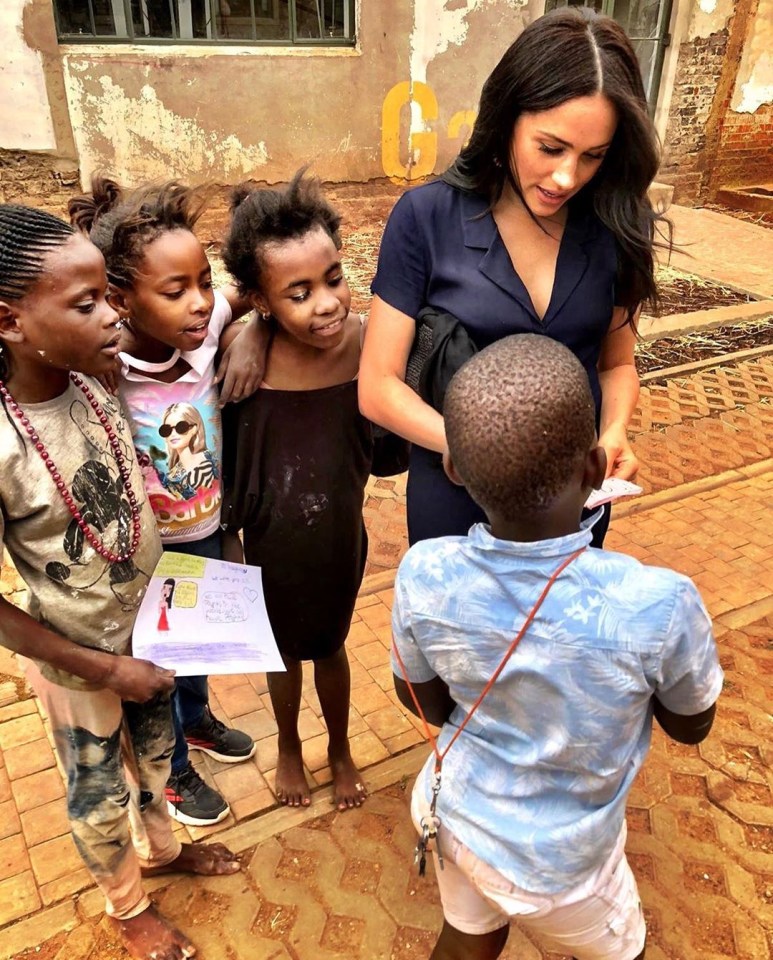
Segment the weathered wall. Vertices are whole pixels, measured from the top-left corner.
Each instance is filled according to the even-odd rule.
[[[7,149],[36,150],[51,150],[56,148],[53,123],[48,101],[42,55],[28,45],[23,32],[24,10],[29,4],[29,0],[5,0],[0,6],[0,35],[3,39],[3,56],[0,65],[0,101],[3,105],[0,115],[0,147]]]
[[[733,95],[725,112],[720,134],[720,142],[711,180],[712,192],[724,186],[773,183],[773,0],[759,0],[756,13],[749,23]]]
[[[773,180],[773,82],[771,78],[771,38],[773,34],[773,0],[695,0],[687,38],[680,48],[665,138],[664,161],[659,178],[674,184],[676,202],[695,203],[712,199],[723,185],[752,184]]]
[[[0,96],[3,106],[0,112],[0,202],[27,202],[62,214],[70,196],[78,187],[78,169],[64,88],[61,61],[54,25],[51,0],[6,0],[0,6],[0,33],[4,46],[4,58],[0,66]]]
[[[523,26],[522,0],[395,0],[389,3],[360,2],[357,49],[245,48],[238,49],[177,47],[67,46],[62,55],[69,110],[84,182],[95,169],[115,171],[128,182],[174,175],[190,181],[234,182],[247,177],[270,182],[286,180],[301,163],[312,161],[314,172],[329,181],[365,181],[383,176],[415,178],[445,167],[455,155],[467,131],[483,80],[502,51]]]

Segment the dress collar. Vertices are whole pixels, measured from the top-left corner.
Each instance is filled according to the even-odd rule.
[[[485,198],[475,194],[463,193],[461,201],[464,243],[466,247],[484,251],[478,266],[480,272],[520,304],[538,325],[546,326],[561,309],[580,283],[589,265],[589,257],[585,248],[596,236],[600,225],[593,214],[571,206],[560,244],[552,293],[545,315],[541,318],[537,315],[526,287],[514,269],[509,255]]]

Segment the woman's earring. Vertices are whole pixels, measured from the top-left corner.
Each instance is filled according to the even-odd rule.
[[[271,318],[271,317],[270,313],[260,311],[259,313],[259,317],[262,322],[268,322]]]
[[[500,168],[501,168],[502,164],[500,159],[496,156],[493,161],[495,167]]]

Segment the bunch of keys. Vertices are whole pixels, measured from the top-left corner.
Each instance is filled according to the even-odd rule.
[[[432,797],[429,815],[421,819],[422,834],[415,849],[414,863],[418,863],[418,872],[420,877],[425,876],[427,853],[432,852],[430,845],[432,841],[436,841],[441,823],[439,818],[436,814],[436,805],[441,783],[440,772],[436,770],[433,776]],[[441,870],[444,868],[443,859],[438,846],[436,846],[437,859]]]

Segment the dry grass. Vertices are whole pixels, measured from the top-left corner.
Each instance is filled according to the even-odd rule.
[[[678,337],[666,337],[651,341],[639,341],[636,347],[637,369],[642,373],[709,358],[719,357],[728,353],[773,344],[773,312],[770,315],[730,326],[720,326],[707,331],[698,331]]]

